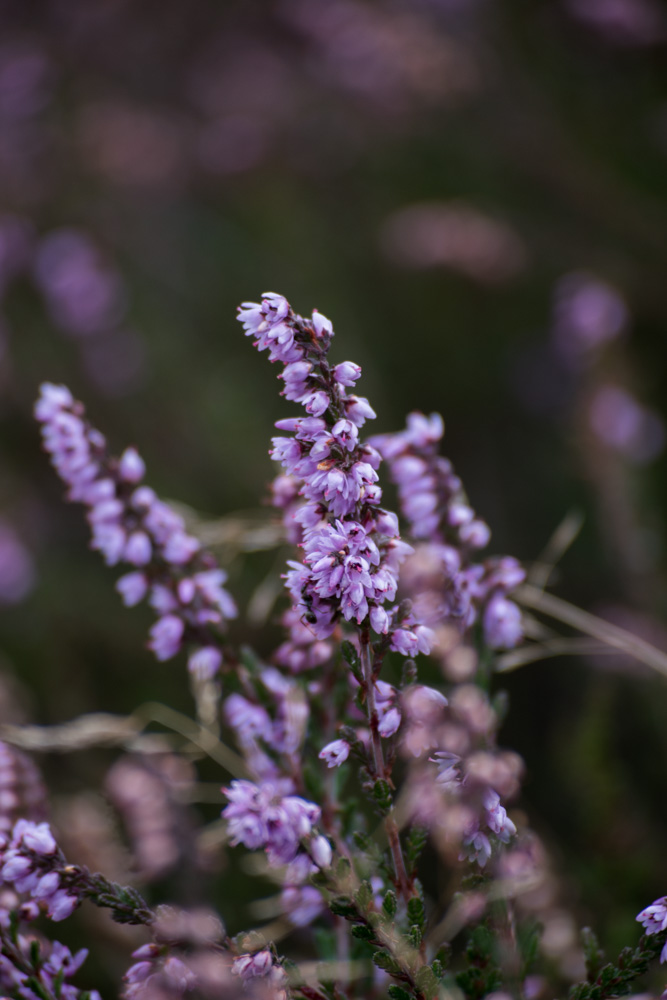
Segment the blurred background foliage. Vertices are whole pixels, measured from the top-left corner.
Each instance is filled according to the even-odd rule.
[[[410,409],[442,411],[447,423],[446,448],[493,533],[493,549],[532,562],[569,511],[583,512],[583,527],[552,580],[559,594],[667,648],[664,525],[667,482],[664,442],[667,305],[667,8],[658,0],[201,0],[0,0],[0,464],[0,627],[7,696],[2,721],[15,721],[26,690],[23,718],[53,724],[92,710],[124,713],[152,698],[193,713],[182,664],[158,665],[143,646],[150,612],[123,610],[101,561],[89,551],[81,511],[62,504],[60,486],[42,454],[30,410],[41,379],[68,383],[117,452],[133,442],[145,457],[154,489],[189,506],[208,522],[234,511],[259,521],[272,469],[266,453],[274,419],[287,415],[272,369],[256,356],[233,318],[238,301],[279,290],[303,313],[315,306],[334,320],[336,356],[364,366],[363,390],[378,412],[377,430],[398,429]],[[499,678],[511,701],[501,740],[524,755],[528,768],[521,806],[552,852],[569,911],[597,926],[612,949],[634,939],[634,913],[667,889],[665,765],[667,742],[665,679],[616,657],[546,659]],[[78,796],[97,783],[110,753],[39,759],[54,792]],[[231,587],[244,607],[286,553],[266,551],[231,559]],[[266,624],[238,624],[235,637],[268,656],[278,637],[272,611]],[[566,918],[551,933],[557,944],[573,932]]]

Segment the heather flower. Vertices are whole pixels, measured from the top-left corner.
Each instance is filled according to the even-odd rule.
[[[67,918],[79,904],[79,894],[63,887],[58,869],[64,867],[64,861],[59,854],[56,842],[47,823],[36,823],[26,820],[19,820],[14,826],[11,837],[5,836],[0,853],[0,877],[4,883],[10,885],[19,893],[30,893],[31,898],[44,905],[50,918],[57,922]]]
[[[293,861],[301,849],[301,842],[309,836],[320,817],[320,808],[314,804],[289,793],[289,780],[267,780],[257,784],[243,780],[235,780],[224,791],[229,801],[222,814],[226,820],[232,845],[242,843],[250,850],[265,847],[269,864],[273,866],[288,864]]]
[[[344,740],[338,739],[326,745],[319,753],[318,757],[326,762],[328,768],[337,767],[341,765],[348,758],[350,750],[350,744]]]
[[[182,959],[170,953],[168,948],[152,944],[141,946],[133,953],[133,957],[141,959],[129,968],[123,977],[125,986],[121,996],[126,1000],[151,1000],[163,997],[180,997],[197,988],[198,983],[197,976]]]
[[[283,888],[280,899],[282,912],[286,914],[291,923],[298,927],[305,927],[311,924],[324,911],[324,902],[320,891],[312,885],[288,885]]]
[[[379,723],[378,727],[378,731],[383,738],[388,738],[394,735],[400,726],[401,722],[401,713],[395,706],[388,710]]]
[[[483,621],[486,640],[490,648],[501,649],[513,648],[521,640],[523,633],[520,608],[515,603],[507,599],[500,593],[496,593],[489,601],[484,611]]]
[[[254,994],[259,985],[259,996],[265,997],[269,1000],[285,1000],[286,996],[287,975],[269,949],[264,949],[253,954],[244,954],[237,957],[234,961],[231,968],[232,974],[237,976],[241,979],[244,989],[248,989]]]
[[[661,897],[638,914],[636,918],[644,927],[645,931],[648,935],[664,932],[667,928],[667,897]],[[665,943],[660,956],[661,963],[667,962],[667,943]]]
[[[160,661],[172,658],[187,644],[195,646],[189,660],[190,669],[199,676],[211,676],[220,668],[222,657],[210,629],[223,629],[226,621],[237,614],[234,602],[223,586],[226,577],[208,554],[201,552],[199,541],[187,533],[183,520],[148,487],[141,484],[146,468],[136,449],[128,447],[117,461],[108,454],[104,437],[85,420],[83,406],[75,401],[67,387],[44,383],[34,413],[41,423],[44,445],[57,472],[69,487],[68,499],[85,504],[92,535],[91,546],[100,551],[109,566],[123,561],[138,569],[119,578],[116,586],[125,604],[131,607],[147,597],[160,616],[150,631],[149,647]]]

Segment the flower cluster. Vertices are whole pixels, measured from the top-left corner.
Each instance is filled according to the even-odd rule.
[[[314,834],[314,828],[321,816],[321,810],[317,805],[291,793],[291,782],[286,778],[255,783],[245,780],[235,780],[224,791],[229,801],[223,812],[232,844],[242,843],[250,850],[265,848],[269,865],[276,867],[291,864],[302,855],[307,855],[317,867],[326,868],[330,864],[332,854],[330,844],[324,836]]]
[[[492,844],[488,833],[492,833],[501,843],[508,844],[516,832],[516,827],[501,802],[499,794],[490,786],[485,786],[481,791],[481,808],[477,809],[474,816],[466,826],[462,842],[464,851],[462,856],[476,862],[483,868],[492,853]],[[438,768],[436,784],[450,796],[459,799],[463,799],[473,783],[468,773],[461,773],[462,760],[457,755],[445,752],[437,752],[433,758]]]
[[[410,525],[411,536],[426,543],[417,552],[418,559],[430,563],[430,575],[438,577],[438,599],[434,601],[431,587],[429,597],[417,605],[424,619],[435,625],[443,621],[458,621],[465,630],[481,617],[486,643],[493,648],[512,648],[522,639],[521,611],[507,596],[526,576],[518,561],[510,557],[474,562],[474,553],[487,545],[490,538],[489,527],[476,516],[465,495],[460,478],[455,473],[450,461],[438,454],[438,444],[444,433],[443,419],[437,414],[427,417],[419,413],[411,413],[405,431],[373,437],[371,443],[389,464],[393,481],[397,484],[402,513]]]
[[[197,980],[195,975],[181,959],[173,955],[165,954],[165,949],[151,942],[134,951],[132,957],[138,960],[128,969],[123,978],[125,985],[122,996],[126,1000],[140,1000],[140,999],[181,997],[196,985]]]
[[[101,552],[109,566],[124,562],[136,568],[118,580],[117,587],[125,604],[132,607],[146,597],[159,616],[150,633],[149,646],[159,661],[170,659],[188,643],[193,645],[188,664],[194,674],[209,677],[216,673],[223,660],[216,631],[237,613],[234,602],[223,586],[226,576],[209,554],[201,551],[199,541],[187,532],[182,518],[156,496],[151,488],[142,484],[145,470],[144,462],[134,448],[127,448],[118,460],[109,456],[103,435],[85,420],[83,408],[66,387],[45,383],[34,411],[41,424],[44,445],[60,478],[69,486],[68,499],[85,504],[92,535],[91,546]]]
[[[658,899],[639,913],[636,918],[644,927],[646,934],[650,935],[663,932],[667,930],[667,896]],[[662,950],[660,958],[661,963],[667,962],[667,941]]]
[[[27,820],[19,820],[14,826],[11,836],[2,835],[0,850],[0,876],[4,884],[12,887],[16,892],[29,894],[31,900],[22,907],[23,918],[38,916],[40,905],[45,906],[48,916],[56,922],[69,917],[79,904],[80,896],[68,887],[63,887],[63,869],[65,865],[54,838],[47,823],[37,824]]]
[[[288,759],[296,755],[302,746],[309,718],[309,709],[301,688],[292,680],[284,676],[275,668],[269,667],[263,669],[258,677],[264,696],[272,702],[273,716],[259,701],[257,697],[253,700],[238,693],[231,694],[224,701],[224,718],[234,731],[249,769],[258,777],[277,777],[279,772],[274,759],[267,754],[266,749],[275,756],[285,755]]]
[[[287,975],[282,967],[276,963],[275,957],[268,948],[254,953],[243,954],[236,958],[232,966],[232,973],[240,978],[246,991],[249,987],[252,993],[257,992],[256,987],[260,986],[259,995],[267,1000],[285,1000],[286,996]]]
[[[41,948],[35,951],[35,940],[19,934],[11,944],[5,945],[7,952],[11,951],[13,955],[0,954],[0,990],[30,1000],[40,997],[57,997],[61,1000],[102,1000],[98,991],[82,991],[66,981],[78,971],[88,955],[88,949],[81,949],[73,955],[68,947],[57,941],[51,943],[45,953]],[[39,994],[35,992],[35,986],[41,990]],[[7,932],[3,929],[3,939]]]
[[[168,753],[126,755],[117,760],[107,774],[105,782],[105,792],[121,816],[131,844],[135,865],[143,881],[149,881],[161,878],[178,864],[186,854],[191,854],[193,837],[184,804],[194,784],[194,769],[182,756]]]
[[[496,715],[483,692],[475,685],[457,685],[448,699],[435,689],[421,685],[413,685],[403,693],[402,707],[405,720],[401,733],[401,746],[406,757],[413,759],[412,799],[415,815],[450,847],[461,850],[460,860],[467,858],[483,867],[491,856],[494,840],[506,844],[515,836],[516,828],[500,799],[512,797],[518,789],[521,761],[516,754],[500,751],[495,748]]]
[[[384,604],[395,600],[399,565],[412,548],[400,540],[397,518],[380,507],[382,496],[377,472],[382,458],[375,448],[359,440],[360,427],[376,416],[367,399],[347,392],[361,376],[361,368],[350,361],[331,367],[326,359],[334,332],[330,321],[315,309],[309,321],[296,314],[282,296],[267,292],[261,303],[244,303],[238,315],[247,335],[253,336],[259,350],[268,350],[271,361],[282,361],[283,396],[302,405],[308,415],[278,421],[276,427],[294,436],[273,438],[272,458],[281,463],[287,475],[300,483],[299,493],[304,501],[292,514],[303,533],[304,563],[291,562],[286,582],[295,606],[318,640],[331,636],[340,618],[360,624],[367,622],[379,634],[390,634],[391,647],[405,653],[429,650],[430,632],[408,616],[399,617],[398,608],[385,609]]]

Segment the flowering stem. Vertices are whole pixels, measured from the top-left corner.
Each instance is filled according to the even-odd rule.
[[[371,656],[369,629],[362,629],[360,640],[360,657],[366,690],[366,706],[372,745],[374,770],[376,779],[386,780],[386,771],[383,748],[378,727],[378,716],[375,698],[375,680]],[[397,887],[406,902],[412,894],[410,881],[408,877],[402,852],[397,824],[391,811],[385,818],[385,826],[394,867]]]

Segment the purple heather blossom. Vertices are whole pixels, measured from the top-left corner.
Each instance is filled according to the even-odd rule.
[[[626,303],[615,288],[593,275],[579,272],[566,275],[558,283],[555,291],[553,336],[556,348],[563,358],[573,366],[579,365],[595,352],[619,336],[628,324],[628,311]]]
[[[244,983],[248,983],[255,979],[261,979],[266,981],[267,985],[277,991],[276,997],[285,996],[285,987],[288,979],[285,972],[277,963],[270,949],[264,949],[253,954],[244,954],[237,957],[234,961],[231,968],[232,973],[240,978]]]
[[[73,955],[68,947],[55,940],[48,947],[46,953],[41,947],[38,961],[34,966],[32,975],[49,995],[56,995],[65,1000],[77,1000],[83,993],[66,981],[78,971],[88,954],[87,949],[82,949]],[[0,959],[0,980],[3,990],[11,990],[13,995],[32,999],[38,995],[28,985],[29,975],[14,964],[14,958],[4,954]],[[33,965],[34,955],[32,948],[35,944],[29,938],[19,935],[17,944],[19,950],[25,954],[25,964],[29,967]],[[99,993],[95,990],[85,993],[92,1000],[101,1000]]]
[[[228,824],[228,830],[232,844],[243,843],[250,851],[265,847],[269,863],[273,867],[291,863],[300,851],[302,841],[309,836],[320,817],[320,807],[288,792],[289,782],[284,780],[276,781],[264,781],[259,784],[243,780],[234,780],[228,788],[223,789],[229,801],[222,813]]]
[[[383,634],[391,630],[392,614],[382,606],[395,599],[399,564],[413,550],[399,539],[397,518],[380,509],[382,495],[377,472],[382,457],[371,444],[359,442],[359,427],[376,415],[365,398],[346,394],[360,376],[361,368],[348,360],[330,369],[327,356],[333,333],[331,322],[315,310],[309,320],[296,315],[283,297],[268,292],[260,303],[244,303],[239,310],[239,319],[259,350],[268,349],[271,359],[283,361],[284,396],[302,405],[310,416],[281,419],[276,426],[294,437],[274,436],[271,455],[294,481],[304,502],[297,506],[292,496],[281,506],[291,507],[290,517],[300,528],[301,536],[293,529],[304,553],[303,564],[290,561],[286,581],[296,613],[318,643],[329,638],[340,618],[360,625],[368,619],[374,629]],[[401,622],[406,649],[427,651],[430,634],[415,635],[410,621]],[[280,663],[298,662],[301,658],[291,642],[280,648]]]
[[[149,581],[145,574],[139,572],[135,572],[120,577],[116,583],[116,589],[121,595],[124,604],[129,607],[134,606],[142,601],[148,592],[149,588]]]
[[[661,897],[638,914],[636,918],[644,927],[646,934],[650,935],[663,932],[667,929],[667,897]],[[667,943],[665,943],[660,956],[661,963],[667,962]]]
[[[515,647],[523,635],[521,612],[517,604],[509,600],[500,593],[496,593],[491,598],[485,608],[483,618],[484,631],[486,640],[489,646],[494,649],[507,649]]]
[[[176,656],[187,640],[195,647],[189,658],[190,669],[199,674],[211,676],[221,666],[222,658],[210,629],[224,627],[225,622],[237,614],[234,602],[223,586],[227,576],[215,564],[211,556],[201,552],[198,540],[187,533],[183,519],[157,497],[152,489],[141,484],[146,468],[136,449],[128,447],[117,461],[108,455],[104,437],[85,420],[84,410],[66,387],[44,383],[35,407],[35,416],[41,422],[44,444],[59,475],[69,487],[68,498],[85,504],[92,535],[91,546],[101,552],[108,565],[123,561],[142,570],[123,575],[116,585],[126,606],[134,606],[147,596],[160,617],[151,629],[149,646],[160,661]]]
[[[379,735],[385,738],[389,738],[395,734],[400,726],[402,718],[400,711],[395,707],[391,707],[386,713],[379,723],[378,728]]]
[[[158,620],[150,629],[150,638],[149,646],[159,661],[164,661],[173,657],[181,649],[181,642],[185,627],[183,620],[175,615],[166,615]]]
[[[126,1000],[150,1000],[150,998],[181,997],[197,988],[197,976],[183,960],[172,954],[164,947],[152,943],[143,946],[133,952],[133,958],[141,959],[129,968],[123,978],[125,985],[122,996]]]
[[[321,892],[313,885],[289,885],[283,888],[281,895],[281,909],[286,915],[291,923],[298,927],[309,926],[323,912],[325,904]]]
[[[526,576],[516,560],[507,558],[474,562],[474,553],[488,544],[490,537],[489,527],[476,516],[465,495],[461,481],[448,460],[438,455],[437,448],[445,430],[442,419],[437,413],[428,417],[418,413],[408,415],[406,430],[371,438],[370,443],[390,465],[392,478],[397,485],[402,512],[408,521],[414,538],[425,541],[418,556],[423,562],[428,550],[430,562],[440,566],[440,578],[430,596],[431,610],[427,618],[429,626],[446,621],[456,621],[462,630],[468,630],[481,615],[487,643],[494,648],[512,648],[522,639],[521,618],[518,608],[505,598]],[[392,634],[393,648],[409,656],[410,641],[398,631]],[[415,618],[419,617],[421,605],[429,605],[423,587],[415,590]]]
[[[326,762],[328,768],[337,767],[346,761],[350,752],[350,745],[346,740],[338,739],[326,745],[319,753],[318,757]]]
[[[500,797],[492,788],[486,790],[484,797],[484,807],[486,811],[485,821],[490,830],[504,843],[508,843],[511,838],[516,834],[516,826],[509,818],[505,809],[500,802]]]
[[[10,836],[3,834],[0,843],[0,877],[5,885],[11,885],[18,893],[30,893],[31,898],[45,906],[49,917],[56,922],[69,917],[79,903],[79,896],[62,888],[58,867],[64,867],[64,861],[58,851],[56,842],[47,823],[36,823],[22,819],[16,822]]]

